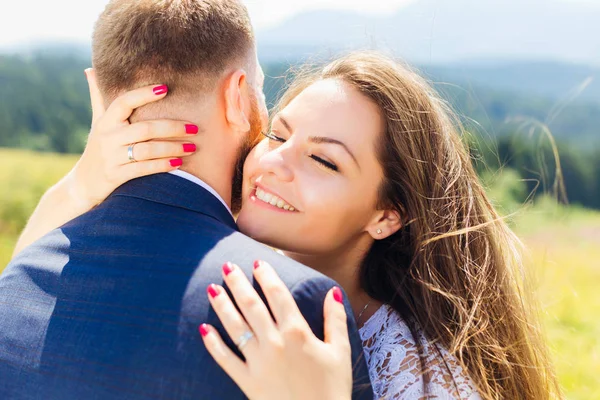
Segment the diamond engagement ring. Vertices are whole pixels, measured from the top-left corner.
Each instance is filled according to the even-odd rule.
[[[243,349],[243,348],[254,335],[251,331],[245,331],[240,337],[236,345],[240,351]]]
[[[137,143],[132,143],[134,144],[129,145],[128,150],[128,158],[130,162],[137,162],[137,161],[134,157],[133,151],[136,144]]]

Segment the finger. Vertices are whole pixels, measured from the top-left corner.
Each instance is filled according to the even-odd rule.
[[[223,271],[224,279],[244,317],[253,331],[257,336],[258,342],[273,339],[277,333],[275,324],[265,304],[251,284],[246,276],[239,267],[231,263],[226,263],[223,267]]]
[[[124,145],[158,139],[189,137],[198,133],[198,127],[196,125],[182,121],[168,120],[154,120],[134,123],[125,128],[124,132],[119,132],[119,142]]]
[[[114,180],[121,182],[126,182],[133,179],[154,174],[169,172],[180,168],[183,162],[182,158],[175,158],[170,160],[164,159],[144,161],[126,164],[119,167],[118,174],[121,175]]]
[[[278,324],[282,324],[287,320],[294,320],[304,325],[308,326],[297,305],[291,293],[272,267],[266,261],[255,261],[254,268],[254,276],[264,293],[272,312]]]
[[[170,159],[188,156],[194,154],[198,148],[194,143],[166,142],[152,141],[148,142],[136,143],[132,145],[133,158],[138,162],[150,160],[165,159]],[[130,164],[128,146],[123,146],[120,151],[121,161],[121,165]]]
[[[333,287],[328,293],[324,302],[324,341],[335,346],[340,350],[350,352],[350,345],[347,324],[347,316],[343,302],[343,291],[338,287]]]
[[[92,126],[105,112],[104,99],[99,89],[96,76],[95,70],[92,68],[87,68],[85,72],[89,88],[90,98],[92,110]]]
[[[211,284],[207,289],[209,301],[226,331],[235,344],[239,347],[239,340],[247,331],[252,331],[229,297],[226,291],[220,285]],[[258,348],[257,337],[252,337],[247,342],[240,350],[249,362],[252,356],[256,356]]]
[[[115,99],[108,108],[105,113],[106,118],[111,121],[125,122],[131,115],[135,109],[147,104],[163,99],[166,95],[168,90],[166,85],[155,85],[151,86],[147,86],[129,91]]]
[[[201,335],[208,352],[222,369],[229,375],[243,391],[249,375],[246,364],[226,345],[214,327],[206,324],[199,325],[199,331]]]

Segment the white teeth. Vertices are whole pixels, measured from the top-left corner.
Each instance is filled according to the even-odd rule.
[[[295,208],[286,203],[281,199],[276,196],[266,192],[260,188],[256,188],[256,196],[259,200],[287,211],[295,211]]]

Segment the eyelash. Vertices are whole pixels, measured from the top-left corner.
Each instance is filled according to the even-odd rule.
[[[285,143],[286,140],[275,135],[271,132],[265,133],[266,132],[262,132],[263,136],[267,137],[268,139],[276,141],[281,143]]]
[[[324,167],[333,171],[338,171],[338,167],[334,164],[314,155],[310,155],[309,157],[314,160],[320,164]],[[269,139],[280,143],[284,143],[287,141],[286,140],[273,134],[272,132],[265,133],[263,132],[262,134]]]

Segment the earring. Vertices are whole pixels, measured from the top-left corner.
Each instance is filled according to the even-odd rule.
[[[382,230],[380,229],[379,229],[375,232],[378,234],[382,234]]]

